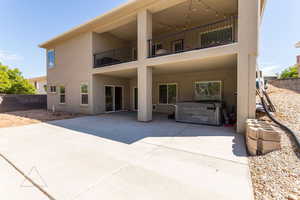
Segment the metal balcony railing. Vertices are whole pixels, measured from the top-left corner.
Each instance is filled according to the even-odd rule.
[[[94,55],[94,68],[97,68],[112,65],[128,62],[134,61],[137,60],[137,52],[136,47],[126,47],[124,48],[114,49],[107,51],[95,54]]]
[[[222,20],[212,23],[203,25],[189,29],[184,30],[179,32],[169,34],[156,37],[148,41],[148,52],[149,58],[154,57],[173,54],[182,52],[213,47],[224,45],[232,43],[237,42],[237,25],[238,19],[236,15],[227,19]]]

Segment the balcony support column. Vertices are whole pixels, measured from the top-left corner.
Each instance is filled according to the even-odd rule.
[[[138,120],[144,122],[151,121],[152,119],[152,68],[147,66],[139,66],[138,69]]]
[[[147,58],[148,56],[149,49],[148,44],[148,40],[152,39],[152,15],[149,11],[145,10],[138,12],[138,60],[143,60]]]
[[[245,125],[246,119],[251,118],[255,118],[256,106],[256,71],[257,67],[258,45],[259,37],[260,15],[260,0],[239,0],[238,5],[239,3],[238,10],[239,15],[238,22],[238,43],[239,47],[237,61],[237,133],[245,133]]]

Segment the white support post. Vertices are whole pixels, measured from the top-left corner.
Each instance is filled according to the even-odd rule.
[[[152,120],[152,68],[144,65],[138,66],[138,120],[145,122]],[[148,10],[143,10],[138,13],[138,60],[141,61],[145,60],[148,56],[149,48],[149,40],[152,39],[152,15]]]
[[[246,118],[255,118],[256,100],[256,83],[255,85],[256,77],[257,60],[258,52],[259,29],[260,23],[260,0],[239,0],[239,5],[238,10],[239,14],[238,21],[238,41],[239,47],[237,67],[237,132],[241,133],[245,133],[245,128]]]
[[[138,67],[138,120],[141,121],[145,122],[153,120],[152,119],[152,68],[150,67],[145,66],[142,66]]]
[[[138,13],[138,60],[142,60],[147,58],[148,57],[149,47],[148,42],[151,38],[152,40],[152,15],[149,11],[145,10],[144,10]]]

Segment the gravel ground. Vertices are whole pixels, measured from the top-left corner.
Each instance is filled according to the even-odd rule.
[[[18,111],[12,112],[0,113],[0,128],[17,126],[21,126],[31,124],[43,122],[56,120],[67,119],[81,116],[82,115],[68,113],[64,112],[50,112],[46,110],[40,109],[33,109],[35,110]]]
[[[249,157],[250,167],[254,191],[255,197],[256,200],[266,200],[270,199],[283,200],[300,200],[300,153],[296,151],[295,145],[292,139],[284,132],[282,132],[282,149],[262,156]],[[277,110],[276,117],[298,133],[300,132],[300,93],[285,89],[282,89],[270,86],[268,90],[269,95]],[[262,119],[266,119],[264,116]]]

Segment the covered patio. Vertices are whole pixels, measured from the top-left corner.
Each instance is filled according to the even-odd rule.
[[[237,111],[237,57],[235,53],[223,56],[206,58],[207,59],[196,59],[177,62],[158,63],[148,66],[147,84],[145,84],[144,76],[139,73],[141,67],[133,68],[127,68],[115,70],[108,70],[101,73],[95,73],[93,76],[93,88],[94,114],[107,113],[113,111],[137,111],[139,121],[152,121],[152,113],[174,114],[177,103],[184,102],[190,102],[206,100],[204,96],[200,100],[200,95],[205,95],[204,93],[199,93],[201,84],[204,85],[212,83],[218,83],[218,87],[214,90],[215,94],[215,100],[222,103],[222,109],[226,109],[227,113],[236,116]]]

